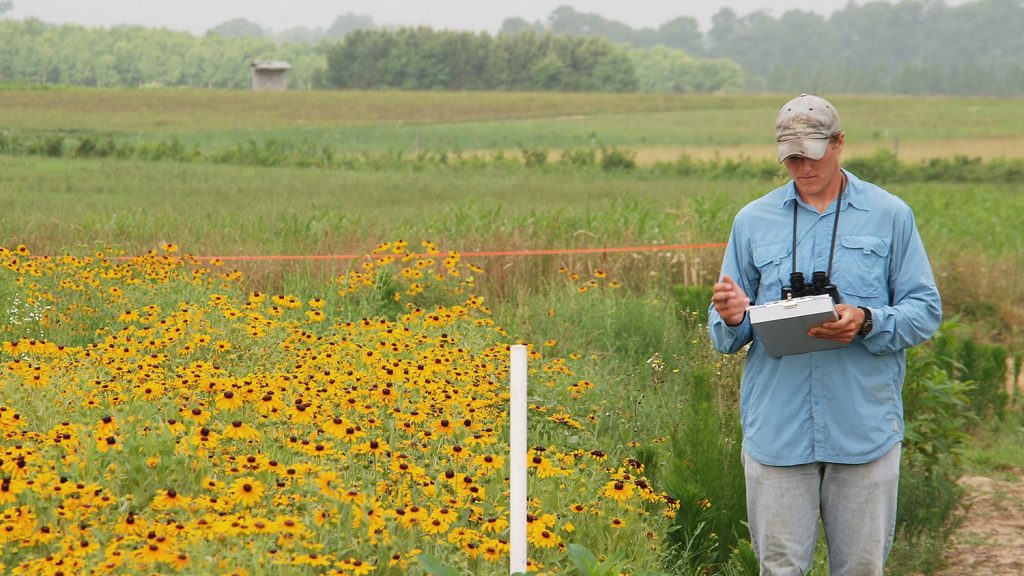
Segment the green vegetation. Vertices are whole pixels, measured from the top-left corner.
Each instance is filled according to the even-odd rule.
[[[586,430],[617,467],[624,457],[643,466],[645,477],[681,503],[676,518],[648,519],[652,534],[624,556],[602,555],[611,541],[581,536],[559,562],[580,572],[658,567],[672,574],[693,574],[706,568],[724,575],[751,573],[738,456],[737,386],[743,358],[713,354],[706,341],[707,288],[718,273],[721,248],[648,252],[474,257],[473,251],[585,248],[723,242],[735,213],[744,203],[782,182],[777,163],[747,158],[640,164],[632,152],[650,138],[714,146],[720,142],[761,143],[779,98],[569,94],[301,93],[266,95],[189,91],[43,90],[0,92],[0,143],[0,200],[5,210],[0,236],[8,249],[23,243],[39,254],[141,253],[170,243],[199,256],[362,255],[384,240],[431,240],[483,269],[474,287],[512,338],[532,343],[546,358],[579,356],[575,377],[593,383],[598,399],[579,410],[601,417]],[[956,502],[955,477],[975,458],[997,468],[1020,460],[1010,449],[974,449],[969,434],[1019,427],[1019,417],[1003,389],[1007,361],[1024,341],[1021,315],[1024,212],[1013,159],[981,161],[946,157],[917,165],[888,155],[851,157],[854,172],[883,184],[913,207],[940,284],[948,322],[939,338],[911,352],[906,391],[908,427],[894,574],[934,571]],[[837,100],[854,141],[900,137],[903,147],[944,138],[974,139],[982,149],[987,139],[1011,137],[1022,102],[945,99],[914,100],[848,97]],[[404,309],[394,298],[402,279],[384,274],[363,301],[340,303],[330,282],[364,260],[254,261],[225,259],[225,266],[245,272],[244,288],[306,299],[325,297],[332,318],[394,317]],[[45,334],[32,308],[19,298],[23,285],[0,282],[0,307],[9,313],[3,339]],[[366,162],[354,167],[301,161],[306,143]],[[568,401],[537,376],[532,402],[551,411]],[[558,132],[575,121],[602,135],[594,146]],[[569,442],[560,427],[544,426],[531,443]],[[447,145],[426,144],[418,157],[409,142],[417,134],[452,139]],[[335,132],[350,138],[345,148],[330,140]],[[440,562],[462,565],[431,549]],[[556,127],[537,136],[531,133],[544,124]],[[92,339],[92,330],[78,330],[76,338]],[[139,151],[165,151],[161,159]]]
[[[727,59],[742,66],[747,90],[799,92],[811,89],[823,93],[963,94],[1005,96],[1024,94],[1024,81],[1020,59],[1024,45],[1015,25],[1024,19],[1024,7],[1019,2],[1002,0],[977,0],[954,5],[923,0],[905,0],[901,2],[853,2],[825,17],[816,12],[794,9],[777,15],[762,9],[742,16],[730,8],[721,8],[712,18],[712,27],[704,34],[693,17],[682,16],[664,23],[656,29],[634,29],[625,24],[563,6],[554,10],[545,23],[530,24],[518,18],[506,19],[502,32],[542,31],[581,36],[600,36],[639,48],[661,45],[681,49],[699,57]]]
[[[222,23],[200,38],[185,33],[134,27],[103,29],[51,25],[35,20],[0,22],[0,83],[121,87],[157,86],[207,88],[243,88],[249,85],[248,65],[254,60],[287,60],[293,65],[292,86],[304,88],[345,88],[421,90],[528,90],[653,91],[699,93],[744,90],[751,93],[816,91],[825,94],[930,94],[1010,97],[1024,95],[1023,41],[1015,25],[1024,19],[1024,6],[1012,0],[977,0],[949,5],[928,0],[906,0],[898,3],[882,2],[852,3],[826,17],[814,12],[793,9],[777,16],[761,10],[743,16],[726,7],[714,15],[710,29],[702,32],[693,17],[682,15],[651,29],[638,30],[595,14],[577,12],[567,5],[556,8],[542,24],[509,17],[498,34],[430,30],[425,28],[381,29],[367,15],[340,15],[331,26],[287,30],[275,36],[242,18]]]
[[[247,88],[251,83],[249,66],[255,60],[286,60],[292,64],[290,85],[303,89],[321,88],[431,90],[512,90],[626,92],[638,90],[713,92],[740,88],[743,74],[736,64],[722,60],[697,61],[682,51],[664,48],[660,54],[675,63],[676,67],[636,67],[631,49],[604,39],[529,33],[493,37],[486,33],[437,31],[427,28],[352,31],[334,43],[275,42],[244,21],[231,22],[200,38],[183,32],[138,27],[90,28],[73,25],[51,26],[37,20],[0,21],[0,53],[6,56],[0,64],[0,83],[32,85],[67,85],[97,87],[135,87]],[[647,74],[696,74],[696,80],[660,79]]]
[[[318,71],[323,69],[323,53],[319,48],[298,44],[278,44],[266,38],[226,38],[218,35],[194,36],[189,33],[139,27],[90,28],[76,25],[52,25],[33,19],[23,21],[0,21],[0,83],[34,85],[71,85],[95,87],[146,87],[150,86],[216,88],[245,88],[251,85],[249,65],[255,60],[281,59],[293,63],[292,86],[308,87],[316,83]]]
[[[57,135],[72,149],[80,138],[134,145],[152,145],[177,139],[186,148],[213,154],[255,140],[259,145],[276,140],[292,148],[328,146],[343,154],[388,153],[414,156],[419,152],[516,152],[524,148],[554,151],[608,147],[641,151],[652,146],[721,150],[723,157],[736,157],[729,147],[741,147],[740,155],[757,153],[756,159],[771,159],[771,126],[763,127],[786,96],[710,96],[704,95],[423,92],[310,92],[281,94],[202,90],[163,90],[27,89],[0,91],[0,139],[27,141]],[[867,155],[880,147],[899,150],[897,155],[921,157],[914,149],[929,150],[925,158],[947,156],[950,142],[969,144],[964,153],[973,158],[1020,158],[1024,152],[1024,101],[963,98],[846,97],[833,98],[847,127],[850,158]]]
[[[620,92],[635,91],[637,84],[635,71],[626,51],[601,38],[580,38],[527,34],[492,38],[489,34],[449,31],[435,31],[429,28],[410,28],[393,31],[362,30],[348,34],[342,42],[330,48],[327,55],[327,79],[333,87],[346,89],[465,90],[498,89],[521,90],[604,91]]]

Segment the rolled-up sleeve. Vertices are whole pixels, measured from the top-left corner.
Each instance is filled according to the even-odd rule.
[[[882,354],[899,351],[924,342],[934,334],[941,321],[942,311],[941,300],[927,255],[917,229],[912,211],[907,207],[893,223],[893,250],[890,263],[889,305],[871,311],[875,327],[862,343],[871,353]]]

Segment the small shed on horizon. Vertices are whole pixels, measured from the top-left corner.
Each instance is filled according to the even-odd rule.
[[[287,89],[287,72],[293,68],[288,62],[282,61],[255,61],[251,64],[252,76],[252,89],[256,91],[283,91]]]

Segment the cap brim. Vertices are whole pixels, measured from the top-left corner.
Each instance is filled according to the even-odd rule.
[[[778,160],[780,163],[792,156],[798,156],[805,157],[815,160],[821,159],[825,154],[829,139],[796,139],[783,142],[778,142]]]

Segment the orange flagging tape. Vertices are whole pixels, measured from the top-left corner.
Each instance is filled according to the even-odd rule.
[[[456,253],[461,257],[481,257],[591,254],[657,251],[667,251],[725,247],[726,243],[700,243],[698,244],[685,244],[642,246],[568,249],[518,250],[496,251],[459,252],[455,251],[431,253],[385,253],[366,255],[269,255],[203,256],[196,257],[197,260],[242,261],[282,261],[311,260],[351,260],[367,257],[378,259],[389,257],[446,257]]]

